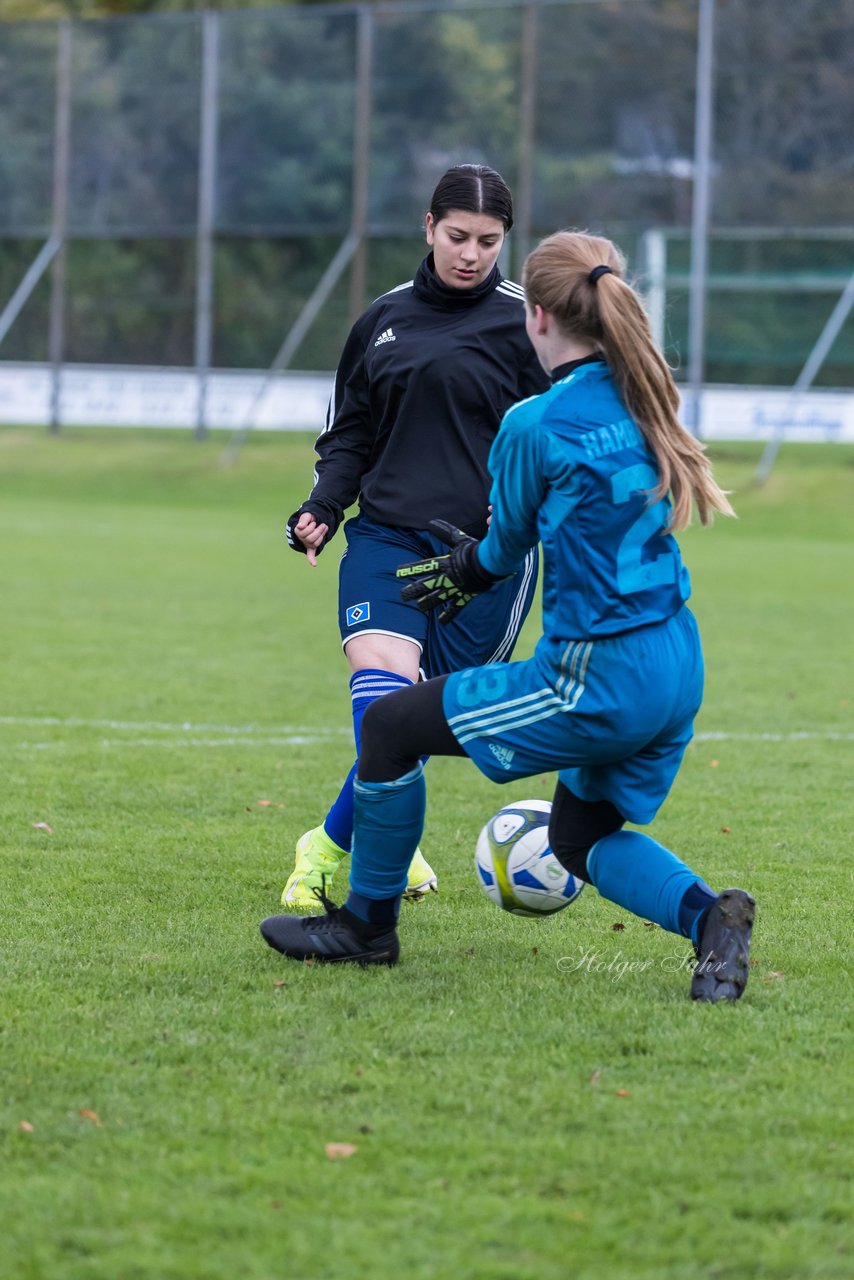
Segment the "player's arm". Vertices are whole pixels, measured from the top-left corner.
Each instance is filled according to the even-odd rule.
[[[369,464],[374,442],[374,429],[371,421],[369,395],[364,366],[364,348],[357,324],[351,332],[341,358],[327,415],[327,426],[314,445],[317,458],[313,487],[308,499],[289,517],[286,527],[287,540],[293,550],[306,554],[310,563],[315,564],[317,555],[336,532],[347,508],[355,502],[360,492],[362,477]]]
[[[547,438],[539,425],[539,412],[534,401],[519,405],[508,411],[490,452],[489,467],[493,480],[490,496],[492,515],[487,534],[479,549],[479,560],[485,570],[500,577],[508,576],[517,570],[528,552],[539,541],[538,514],[545,500],[548,486],[546,456]]]

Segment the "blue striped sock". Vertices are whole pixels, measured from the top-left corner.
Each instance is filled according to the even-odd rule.
[[[351,768],[344,783],[323,824],[327,834],[339,847],[349,851],[352,845],[354,818],[353,788],[361,744],[361,722],[367,707],[374,701],[385,694],[412,684],[411,680],[396,673],[378,669],[365,669],[353,674],[350,680],[352,711],[357,760]]]

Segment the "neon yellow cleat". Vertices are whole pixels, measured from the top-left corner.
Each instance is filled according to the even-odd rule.
[[[322,825],[305,833],[297,842],[295,866],[281,894],[282,905],[292,909],[318,911],[318,900],[314,890],[323,888],[328,894],[332,879],[347,851],[333,842]],[[409,869],[404,898],[412,902],[419,902],[438,889],[436,874],[424,858],[420,849],[416,849]]]
[[[288,879],[281,896],[282,906],[300,910],[318,910],[318,898],[313,890],[324,888],[328,892],[334,874],[347,852],[332,841],[322,825],[307,832],[297,841],[295,867]]]
[[[438,891],[437,876],[425,859],[419,848],[417,847],[409,868],[407,884],[404,894],[404,899],[413,902],[423,901],[430,893]]]

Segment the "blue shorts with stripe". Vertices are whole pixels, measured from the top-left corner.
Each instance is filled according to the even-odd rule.
[[[348,546],[341,560],[339,576],[339,624],[343,645],[357,634],[381,633],[404,637],[417,643],[422,650],[421,665],[427,678],[447,674],[460,668],[508,660],[534,598],[537,569],[537,552],[530,552],[519,572],[474,599],[451,625],[440,624],[436,613],[424,614],[415,604],[401,600],[401,584],[394,572],[401,564],[448,552],[448,546],[428,532],[380,525],[358,515],[344,525]]]
[[[590,641],[541,641],[532,660],[460,671],[446,681],[443,698],[444,711],[454,736],[483,773],[500,784],[553,770],[575,795],[589,801],[609,800],[630,823],[649,824],[668,794],[693,731],[693,721],[703,699],[703,658],[696,621],[685,607],[671,619],[619,635]]]

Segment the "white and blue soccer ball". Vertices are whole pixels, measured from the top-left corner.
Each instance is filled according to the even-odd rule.
[[[548,826],[551,809],[551,802],[534,799],[504,806],[484,825],[477,842],[475,860],[478,881],[489,899],[511,914],[530,917],[554,914],[567,906],[579,896],[585,884],[561,865],[549,846]]]

